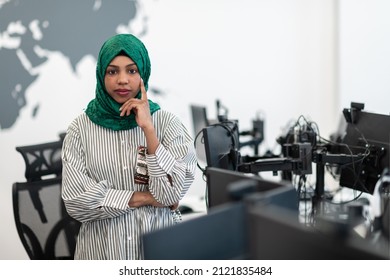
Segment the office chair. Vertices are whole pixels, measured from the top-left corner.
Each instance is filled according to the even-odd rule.
[[[63,137],[59,141],[29,146],[16,147],[16,150],[21,153],[25,162],[26,166],[25,174],[26,182],[15,182],[12,189],[13,197],[13,207],[16,226],[19,236],[26,251],[30,259],[42,259],[46,260],[57,259],[73,259],[76,242],[76,238],[81,224],[68,215],[61,197],[62,170],[61,153],[62,143]]]

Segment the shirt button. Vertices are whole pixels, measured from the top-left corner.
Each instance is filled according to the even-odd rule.
[[[123,166],[123,170],[127,170],[127,166]]]

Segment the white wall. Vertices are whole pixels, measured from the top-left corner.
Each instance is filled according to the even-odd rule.
[[[338,44],[342,41],[341,47],[348,49],[345,41],[336,35],[344,33],[337,31],[337,1],[323,0],[199,0],[193,1],[165,0],[153,1],[142,1],[140,20],[147,15],[148,33],[142,38],[149,50],[152,62],[152,73],[150,84],[158,85],[167,95],[163,98],[154,99],[163,107],[179,115],[192,132],[192,125],[189,108],[190,104],[206,105],[210,116],[215,117],[215,100],[220,99],[229,109],[229,117],[239,119],[241,128],[249,129],[256,112],[261,112],[266,124],[264,148],[273,148],[276,139],[291,119],[296,120],[301,114],[318,123],[323,136],[327,137],[335,128],[341,107],[338,95]],[[0,143],[2,158],[8,159],[0,161],[1,178],[0,199],[1,210],[0,222],[3,226],[0,235],[0,259],[27,259],[14,227],[11,196],[11,184],[16,181],[23,181],[24,167],[21,156],[14,150],[15,146],[55,140],[59,132],[63,131],[72,118],[85,107],[94,94],[94,60],[88,56],[78,63],[77,73],[68,72],[67,59],[58,53],[49,53],[50,59],[41,71],[41,78],[29,89],[27,106],[13,129],[9,131],[0,131]],[[198,176],[188,195],[203,195],[205,185],[198,171]],[[43,105],[39,116],[30,120],[31,110],[38,101]],[[71,87],[55,84],[62,81],[56,74],[60,68],[64,70],[59,75],[67,75]],[[345,75],[341,77],[342,85],[354,82],[346,79]],[[349,16],[347,7],[343,5],[343,16]],[[56,91],[55,97],[46,89],[54,87]],[[353,7],[353,1],[339,1]],[[359,1],[366,3],[378,3],[378,1]],[[135,25],[131,29],[136,31],[139,26]],[[349,60],[343,60],[346,66]],[[372,68],[373,72],[380,69]]]
[[[340,28],[339,32],[340,52],[340,100],[342,106],[348,107],[352,101],[365,103],[365,110],[383,114],[390,114],[390,57],[389,53],[390,47],[390,21],[389,17],[390,9],[390,1],[386,0],[342,0],[340,3]]]

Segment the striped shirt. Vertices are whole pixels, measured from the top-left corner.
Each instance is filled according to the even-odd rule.
[[[156,133],[160,143],[154,155],[146,154],[146,162],[149,178],[148,184],[134,183],[139,146],[146,147],[146,141],[142,129],[138,127],[129,130],[115,131],[97,125],[91,122],[87,115],[83,113],[74,120],[69,126],[64,140],[62,154],[63,169],[62,196],[68,213],[74,218],[82,222],[76,245],[75,259],[143,259],[142,242],[142,234],[175,224],[174,215],[169,207],[160,207],[146,206],[135,208],[129,207],[128,203],[134,191],[150,191],[157,201],[168,206],[174,204],[183,198],[195,178],[196,160],[193,142],[187,130],[176,116],[164,110],[159,110],[152,115]],[[170,174],[172,184],[168,178]]]

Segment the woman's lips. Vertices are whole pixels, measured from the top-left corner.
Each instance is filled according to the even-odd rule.
[[[119,90],[115,90],[115,92],[119,95],[123,95],[121,96],[128,95],[130,92],[130,90],[121,89]]]

